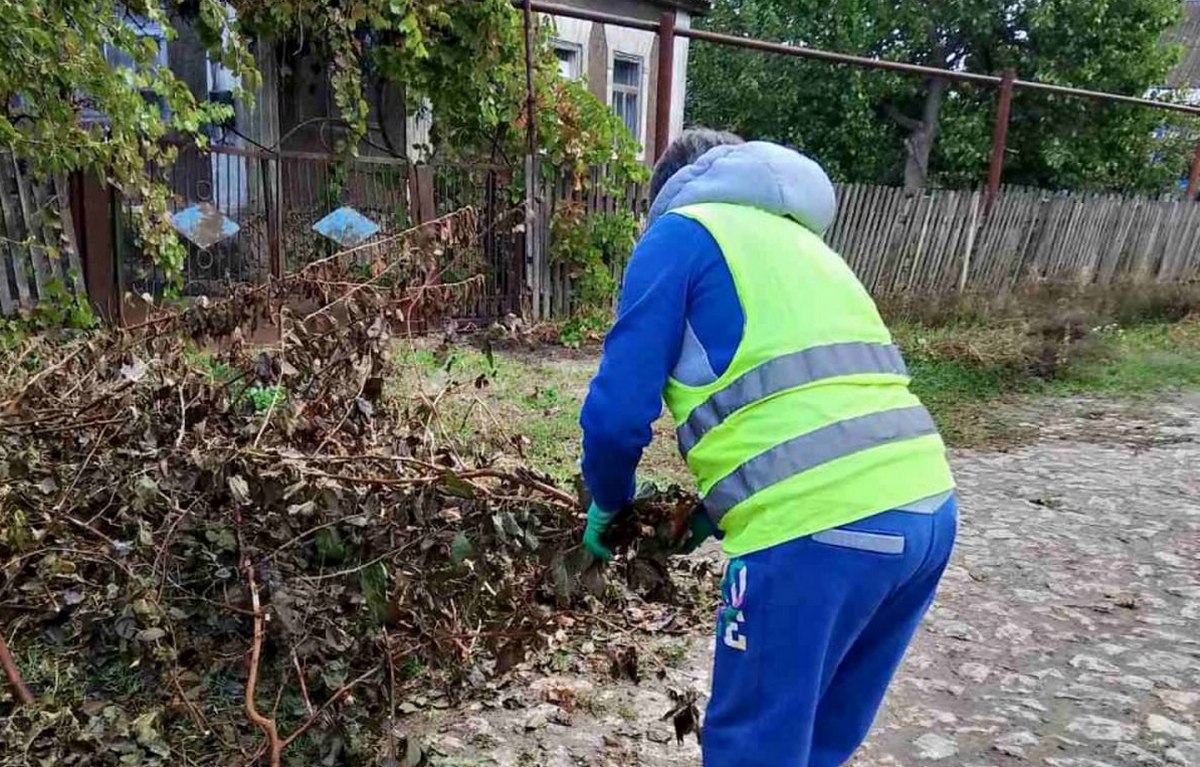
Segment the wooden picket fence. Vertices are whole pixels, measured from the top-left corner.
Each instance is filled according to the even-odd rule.
[[[10,153],[0,152],[0,316],[10,316],[29,309],[55,295],[84,295],[83,271],[76,246],[67,193],[68,186],[64,177],[35,177],[23,162]]]
[[[1001,294],[1033,281],[1094,285],[1147,281],[1176,282],[1200,278],[1200,205],[1185,200],[1077,193],[1052,193],[1018,188],[1003,190],[985,217],[981,192],[935,190],[913,195],[897,188],[851,185],[839,189],[839,216],[828,239],[874,295],[887,296],[910,293],[934,294],[957,290]]]
[[[537,320],[568,316],[574,310],[570,266],[557,257],[552,232],[552,223],[555,213],[563,206],[569,204],[582,204],[588,213],[612,214],[619,210],[628,211],[643,221],[649,207],[645,187],[641,185],[630,185],[619,194],[614,195],[604,191],[599,179],[604,170],[593,170],[585,192],[575,188],[569,174],[563,174],[554,179],[542,181],[537,187],[536,202],[538,213],[527,235],[533,239],[528,250],[525,272],[529,303],[523,309],[533,319]],[[619,281],[623,270],[623,264],[614,264],[613,277]]]
[[[897,187],[851,184],[838,187],[838,216],[826,241],[841,254],[875,297],[973,292],[1000,295],[1032,282],[1104,285],[1133,282],[1180,282],[1200,279],[1200,204],[1177,198],[1165,199],[1083,193],[1055,193],[1019,188],[1004,188],[985,217],[983,193],[976,191],[927,190],[913,194]],[[569,274],[555,259],[549,224],[555,207],[572,196],[561,189],[546,188],[540,196],[534,260],[527,274],[534,318],[564,316],[572,308]],[[648,207],[640,189],[618,199],[597,195],[584,201],[592,211],[610,211],[621,205],[640,213]]]
[[[899,188],[851,184],[837,188],[839,215],[827,238],[876,297],[949,294],[957,291],[1000,296],[1030,283],[1047,282],[1100,286],[1141,282],[1183,282],[1200,280],[1200,204],[1176,198],[1165,199],[1081,193],[1054,193],[1018,188],[1003,189],[986,216],[980,191],[933,190],[911,193]],[[35,178],[23,161],[0,152],[0,315],[10,316],[64,291],[84,295],[83,272],[75,242],[65,178]],[[643,187],[631,186],[614,195],[602,193],[594,182],[585,194],[563,180],[540,183],[536,196],[538,213],[527,230],[528,248],[506,247],[497,252],[491,268],[504,271],[516,297],[524,283],[523,310],[533,319],[563,317],[574,311],[571,270],[556,258],[551,224],[555,211],[567,203],[583,205],[589,212],[629,211],[643,220],[648,206]],[[614,277],[620,278],[621,265],[614,265]]]

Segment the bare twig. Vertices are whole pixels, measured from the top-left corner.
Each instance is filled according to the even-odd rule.
[[[3,667],[8,681],[14,692],[18,701],[24,705],[31,706],[35,704],[36,700],[25,684],[19,670],[12,657],[2,632],[0,632],[0,663]]]
[[[5,402],[0,404],[0,411],[6,410],[19,402],[25,394],[31,391],[37,382],[60,369],[69,363],[85,349],[89,348],[87,344],[81,342],[76,348],[67,355],[53,364],[40,371],[23,386],[16,396]]]
[[[442,472],[453,474],[456,478],[468,481],[476,479],[491,478],[527,487],[540,493],[556,503],[573,508],[578,505],[577,500],[568,494],[534,478],[493,469],[481,469],[464,472],[456,472],[442,468]],[[417,486],[435,484],[443,480],[443,474],[426,476],[402,477],[359,476],[329,473],[313,470],[306,470],[310,475],[349,483],[368,484],[391,487]]]
[[[385,645],[385,658],[388,674],[388,695],[389,702],[387,740],[387,757],[394,759],[396,751],[395,746],[395,716],[396,706],[395,695],[396,689],[395,660],[392,654],[392,645],[389,633],[384,629],[383,634]]]
[[[185,402],[183,382],[181,381],[178,386],[178,390],[180,410],[180,421],[177,436],[174,444],[176,449],[181,447],[184,440],[186,429],[186,420],[187,406]]]
[[[247,684],[245,690],[245,709],[248,720],[260,729],[266,737],[270,767],[280,767],[284,743],[280,740],[274,720],[265,717],[257,709],[255,698],[257,689],[260,660],[265,631],[265,613],[261,605],[259,594],[259,588],[254,575],[253,566],[247,557],[242,564],[251,597],[254,625]]]
[[[294,648],[291,653],[293,664],[296,670],[304,704],[310,717],[315,715],[315,710],[311,701],[308,690],[304,671]]]
[[[473,211],[470,206],[466,206],[429,221],[414,226],[397,233],[350,248],[342,250],[324,258],[311,262],[298,271],[295,275],[304,275],[320,266],[364,250],[381,246],[409,236],[425,228],[434,226],[462,216]]]
[[[361,379],[357,392],[353,398],[351,398],[342,417],[334,428],[326,433],[322,440],[313,452],[314,455],[319,454],[330,439],[340,432],[342,427],[353,412],[357,405],[357,401],[362,395],[365,389],[366,384],[371,375],[371,370],[369,361],[360,377]]]
[[[341,700],[355,687],[379,672],[381,666],[377,665],[338,688],[322,706],[294,731],[282,741],[282,747],[285,748],[294,742],[306,732],[331,708]],[[274,762],[271,767],[277,766],[278,762]]]
[[[177,673],[172,672],[170,677],[177,694],[192,718],[194,723],[200,731],[206,734],[211,732],[211,728],[203,715],[192,701],[188,697],[179,681]]]

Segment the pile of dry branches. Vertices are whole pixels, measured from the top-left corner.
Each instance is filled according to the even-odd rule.
[[[503,674],[571,619],[559,610],[578,609],[605,590],[575,543],[579,525],[577,500],[531,470],[499,470],[495,452],[485,444],[459,449],[426,441],[419,414],[431,404],[390,386],[392,332],[415,315],[438,316],[473,298],[476,278],[448,287],[431,278],[431,263],[454,251],[470,252],[475,224],[463,210],[397,239],[365,261],[353,250],[311,265],[284,280],[239,290],[229,299],[154,318],[133,331],[107,331],[65,341],[30,340],[0,363],[0,618],[11,649],[13,683],[0,691],[0,709],[12,710],[0,729],[0,764],[270,764],[371,751],[389,727],[400,699],[416,688],[455,692]],[[279,332],[268,346],[248,340],[267,326]]]

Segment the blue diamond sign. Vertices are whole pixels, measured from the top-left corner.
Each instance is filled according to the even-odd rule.
[[[315,231],[328,238],[345,248],[353,247],[366,241],[380,231],[380,226],[351,207],[343,206],[320,219],[313,227]]]
[[[220,241],[236,235],[240,230],[240,226],[209,202],[194,204],[174,214],[171,218],[172,225],[182,236],[202,249],[206,249]]]

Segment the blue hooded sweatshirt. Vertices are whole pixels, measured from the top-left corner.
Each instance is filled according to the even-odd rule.
[[[606,338],[603,355],[582,410],[584,481],[597,505],[605,511],[617,511],[633,498],[636,467],[652,436],[652,425],[662,414],[662,391],[669,375],[691,386],[714,382],[727,369],[743,336],[744,315],[731,274],[717,243],[700,223],[670,211],[701,203],[730,203],[750,206],[793,219],[822,236],[833,222],[836,204],[832,183],[817,163],[792,150],[762,141],[716,147],[670,177],[652,203],[648,228],[635,249],[626,270],[616,321]]]

